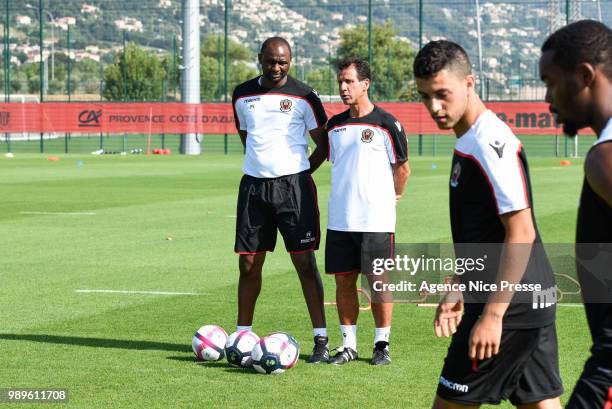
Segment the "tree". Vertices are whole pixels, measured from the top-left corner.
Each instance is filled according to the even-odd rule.
[[[156,55],[152,54],[132,43],[128,43],[123,51],[116,56],[115,63],[104,70],[104,83],[103,96],[109,100],[129,100],[133,101],[154,100],[160,100],[162,96],[163,82],[165,80],[166,74],[161,61]]]
[[[415,53],[410,43],[397,37],[399,30],[394,27],[391,21],[387,21],[385,24],[372,24],[372,82],[370,94],[372,99],[380,101],[388,100],[411,99],[415,93],[414,89],[412,64],[414,59]],[[337,54],[337,61],[350,57],[368,58],[368,32],[365,26],[355,26],[341,30],[340,35],[341,39]]]
[[[100,85],[103,75],[100,63],[88,58],[86,58],[81,60],[72,62],[72,85],[71,83],[72,92],[76,94],[80,93],[91,94],[99,94],[100,90]]]
[[[338,87],[336,75],[336,72],[334,68],[325,67],[323,68],[319,68],[315,70],[309,71],[306,76],[306,83],[310,86],[314,88],[319,94],[324,95],[334,95],[338,94]]]
[[[222,36],[212,36],[205,37],[201,50],[200,73],[201,84],[200,93],[201,101],[224,100],[224,40]],[[255,61],[256,58],[251,50],[231,39],[228,39],[228,98],[230,98],[234,87],[243,82],[257,75],[257,71],[251,66]]]

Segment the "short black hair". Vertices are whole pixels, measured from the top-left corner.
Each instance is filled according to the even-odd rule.
[[[286,46],[289,51],[289,54],[292,55],[292,51],[289,42],[285,39],[281,37],[278,37],[274,36],[276,37],[271,37],[267,39],[263,42],[260,50],[260,54],[263,54],[268,47],[273,45],[276,44],[281,44],[285,46]]]
[[[448,69],[454,71],[460,71],[462,74],[467,75],[472,73],[471,64],[470,60],[465,50],[459,45],[453,42],[445,40],[439,40],[427,43],[416,55],[413,65],[413,69],[415,77],[420,78],[429,78],[435,75],[444,69]]]
[[[580,63],[588,63],[596,66],[600,66],[608,78],[612,78],[612,30],[604,24],[594,20],[582,20],[570,24],[558,30],[548,37],[541,47],[541,52],[553,51],[553,62],[566,71],[573,71]]]
[[[357,57],[349,57],[342,60],[337,64],[337,68],[338,72],[339,72],[348,68],[354,65],[359,81],[362,81],[366,79],[370,81],[372,80],[371,70],[368,62],[364,59]]]

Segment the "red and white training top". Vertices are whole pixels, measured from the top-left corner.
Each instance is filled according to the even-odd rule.
[[[329,159],[332,164],[332,182],[328,212],[328,229],[339,231],[364,232],[395,232],[396,216],[396,199],[393,176],[392,164],[405,162],[408,157],[407,140],[402,125],[391,115],[375,105],[374,110],[366,116],[358,118],[351,118],[348,110],[331,118],[327,126],[329,142]]]
[[[502,245],[490,245],[505,242],[506,231],[500,216],[533,207],[528,162],[520,140],[514,135],[508,126],[491,111],[484,111],[464,135],[457,139],[452,164],[449,186],[449,197],[451,226],[456,258],[467,258],[486,257],[485,270],[467,272],[460,280],[465,283],[481,281],[490,284],[496,282],[502,258]],[[503,329],[536,328],[551,324],[555,318],[555,299],[544,304],[536,301],[542,295],[555,290],[554,274],[541,241],[533,211],[531,215],[536,235],[534,246],[520,283],[525,284],[539,284],[542,291],[515,293],[503,319]],[[465,294],[465,315],[480,316],[485,305],[481,293],[468,290]],[[464,243],[479,243],[465,246]]]
[[[236,87],[233,94],[232,101],[237,130],[247,132],[245,157],[243,171],[247,175],[260,178],[272,178],[299,173],[310,168],[308,157],[308,131],[324,126],[327,119],[322,103],[314,90],[289,76],[284,87],[271,89],[263,87],[259,76]]]
[[[457,139],[453,158],[450,181],[450,208],[453,239],[455,243],[500,243],[504,241],[505,229],[500,220],[499,215],[531,207],[530,191],[527,162],[520,140],[514,135],[510,128],[491,111],[487,110],[483,113],[466,133]]]

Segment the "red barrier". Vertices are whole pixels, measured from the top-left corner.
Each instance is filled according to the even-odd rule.
[[[186,104],[178,103],[50,103],[8,103],[0,104],[0,133],[6,132],[107,133],[146,133],[150,130],[154,134],[167,133],[236,134],[231,104],[221,103]],[[509,102],[493,102],[486,105],[495,112],[519,135],[536,134],[552,135],[560,133],[545,103]],[[444,132],[439,131],[422,104],[418,103],[379,103],[381,107],[396,116],[403,125],[407,134],[439,134]],[[330,116],[346,109],[342,103],[325,103],[325,108]]]

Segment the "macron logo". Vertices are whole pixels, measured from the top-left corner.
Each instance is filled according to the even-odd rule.
[[[495,141],[494,144],[489,144],[494,151],[496,152],[500,159],[503,157],[503,153],[505,145],[505,142],[504,144],[500,144],[502,143],[498,141]]]
[[[399,133],[400,132],[402,131],[402,127],[400,122],[399,121],[395,121],[395,124],[398,129]]]
[[[442,376],[441,375],[439,382],[440,384],[449,389],[455,391],[465,393],[467,393],[469,389],[468,385],[464,385],[452,382],[446,379]]]

